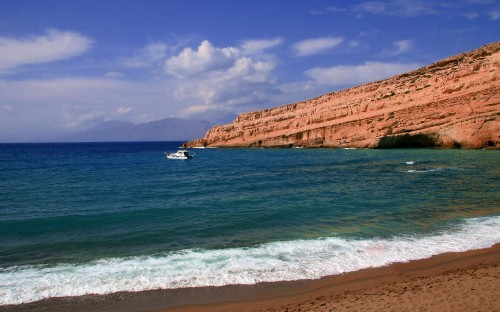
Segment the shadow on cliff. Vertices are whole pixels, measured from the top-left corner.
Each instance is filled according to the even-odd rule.
[[[432,136],[424,134],[415,134],[417,135],[403,134],[405,135],[389,136],[385,136],[380,139],[378,144],[376,148],[424,148],[433,147],[437,146],[436,139]]]

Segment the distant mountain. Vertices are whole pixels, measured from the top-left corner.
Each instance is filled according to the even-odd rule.
[[[207,121],[199,120],[190,120],[175,118],[168,118],[146,123],[136,124],[124,121],[107,121],[99,124],[92,128],[57,138],[55,141],[74,142],[103,142],[126,141],[187,141],[205,135],[206,131],[214,124]]]

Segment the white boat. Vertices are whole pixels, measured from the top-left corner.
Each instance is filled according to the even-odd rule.
[[[186,150],[183,149],[178,151],[174,153],[170,153],[164,152],[165,156],[169,159],[191,159],[193,156],[189,154],[190,153]]]

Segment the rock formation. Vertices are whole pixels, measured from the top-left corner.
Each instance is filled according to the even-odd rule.
[[[243,147],[355,147],[360,148],[411,147],[500,148],[500,42],[495,42],[475,50],[445,59],[413,71],[383,80],[327,94],[305,101],[264,110],[242,114],[229,124],[214,127],[207,132],[205,138],[187,142],[184,146]]]

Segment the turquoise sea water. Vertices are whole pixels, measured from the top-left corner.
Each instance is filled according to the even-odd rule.
[[[180,142],[143,143],[4,144],[0,144],[0,305],[25,303],[52,297],[199,286],[255,283],[259,282],[313,278],[397,262],[428,257],[445,252],[484,248],[500,242],[500,159],[498,151],[476,150],[402,149],[381,150],[307,149],[193,149],[193,160],[167,160],[162,152],[176,150]]]

